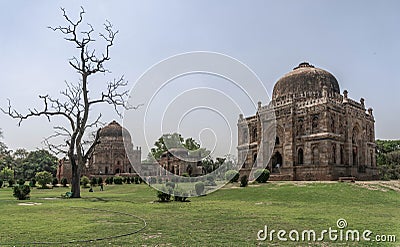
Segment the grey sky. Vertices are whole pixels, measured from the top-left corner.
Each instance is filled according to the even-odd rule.
[[[269,93],[278,79],[302,61],[307,61],[316,66],[330,71],[338,80],[342,91],[347,89],[351,98],[358,100],[365,97],[367,107],[373,107],[376,120],[376,137],[383,139],[400,139],[398,128],[400,121],[398,97],[400,90],[399,58],[400,54],[400,1],[321,1],[160,1],[98,1],[0,1],[0,84],[0,105],[5,108],[8,97],[21,112],[28,107],[40,107],[39,94],[57,95],[64,86],[64,80],[74,81],[77,77],[67,63],[67,59],[75,55],[73,46],[62,39],[62,35],[45,28],[65,24],[58,7],[65,7],[71,17],[76,17],[82,4],[86,11],[85,22],[92,23],[98,32],[105,19],[109,19],[120,32],[111,53],[112,57],[109,67],[115,77],[124,74],[131,86],[148,68],[161,60],[176,54],[195,50],[220,52],[233,57],[248,65],[260,77]],[[45,118],[26,120],[18,129],[16,121],[0,114],[0,127],[4,132],[4,141],[11,149],[24,148],[31,150],[42,146],[41,141],[52,133],[52,128]],[[102,107],[103,121],[119,120],[110,107]],[[111,76],[99,75],[95,78],[98,84]],[[134,145],[146,146],[143,142]]]

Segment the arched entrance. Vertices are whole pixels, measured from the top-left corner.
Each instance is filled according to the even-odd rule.
[[[272,169],[272,173],[280,173],[280,168],[282,167],[283,163],[282,155],[281,155],[279,151],[278,151],[272,156],[271,161]]]
[[[118,167],[115,171],[116,175],[117,174],[121,173],[120,167],[119,169]]]

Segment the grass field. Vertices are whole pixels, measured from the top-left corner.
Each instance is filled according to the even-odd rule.
[[[370,183],[337,183],[276,182],[261,185],[255,184],[243,189],[231,184],[209,195],[195,198],[189,198],[190,202],[156,203],[155,190],[145,185],[114,185],[106,186],[104,191],[100,192],[98,186],[92,194],[85,189],[82,193],[82,199],[61,199],[60,195],[66,192],[69,188],[56,188],[48,190],[32,189],[30,201],[19,201],[12,197],[12,188],[0,188],[0,246],[27,246],[34,242],[60,242],[44,246],[400,246],[400,182],[394,182],[389,186],[380,182]],[[274,241],[257,241],[257,232],[267,225],[268,229],[300,231],[310,229],[320,232],[331,227],[337,229],[336,223],[339,218],[345,219],[349,225],[344,229],[356,229],[361,232],[367,229],[373,232],[371,239],[377,234],[397,235],[397,242],[393,243],[328,241],[307,242],[278,241],[275,234]],[[80,242],[61,244],[73,240],[88,240],[132,233],[144,227],[143,219],[147,224],[144,229],[131,235],[92,242]],[[18,205],[25,202],[32,205]]]

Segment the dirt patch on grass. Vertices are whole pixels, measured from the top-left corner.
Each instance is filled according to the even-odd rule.
[[[31,206],[42,205],[42,203],[28,202],[24,203],[18,203],[18,205],[25,206]]]
[[[357,186],[358,186],[371,190],[377,190],[385,192],[389,190],[400,192],[400,181],[398,180],[394,180],[390,181],[358,181],[354,184]]]
[[[159,233],[151,235],[149,234],[143,234],[143,238],[146,240],[150,239],[159,238],[161,237],[162,233],[158,232]]]

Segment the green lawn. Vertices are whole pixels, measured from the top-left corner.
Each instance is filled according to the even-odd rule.
[[[194,198],[189,198],[190,202],[155,203],[156,197],[155,191],[144,184],[138,185],[131,184],[106,186],[102,193],[97,186],[94,193],[89,193],[85,188],[82,193],[82,199],[59,199],[60,195],[66,192],[69,188],[58,188],[46,190],[32,189],[30,201],[19,201],[12,197],[12,190],[8,188],[0,188],[0,246],[13,245],[25,246],[32,242],[67,242],[72,240],[105,238],[139,231],[144,225],[142,218],[147,222],[147,226],[141,231],[128,236],[91,242],[82,242],[67,244],[50,244],[46,246],[258,246],[400,246],[400,192],[378,185],[372,189],[349,183],[294,183],[284,182],[250,186],[244,189],[230,184],[210,195]],[[274,241],[257,241],[257,232],[267,225],[268,229],[300,231],[310,229],[320,232],[331,227],[337,229],[336,223],[339,218],[344,218],[348,224],[346,229],[369,230],[376,234],[396,235],[397,243],[356,242],[279,242],[275,234]],[[19,205],[19,203],[36,203],[36,205]]]

